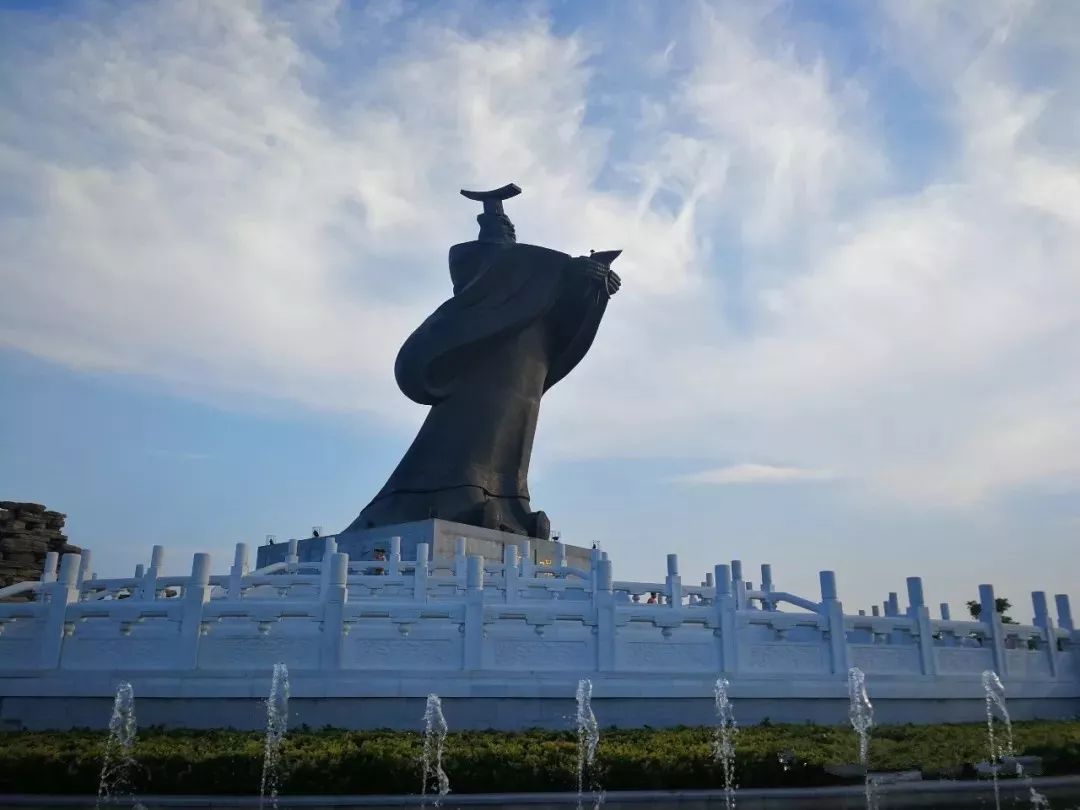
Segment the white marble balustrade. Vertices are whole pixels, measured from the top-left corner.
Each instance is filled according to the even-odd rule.
[[[507,547],[501,564],[466,555],[462,539],[453,558],[428,560],[428,546],[420,543],[415,560],[401,560],[400,545],[392,541],[386,561],[353,561],[330,542],[322,563],[300,563],[292,547],[286,562],[250,571],[248,546],[239,543],[230,572],[212,576],[209,555],[196,554],[189,576],[163,576],[164,548],[155,547],[149,564],[127,578],[99,579],[91,572],[89,552],[50,559],[40,581],[4,588],[0,597],[33,594],[33,601],[0,603],[0,677],[117,670],[178,673],[238,679],[282,661],[299,672],[511,674],[538,673],[698,676],[722,672],[735,677],[842,679],[852,665],[872,675],[943,684],[994,669],[1008,681],[1080,684],[1079,645],[1066,595],[1056,596],[1056,621],[1051,619],[1045,594],[1033,593],[1033,624],[1004,624],[994,610],[993,587],[980,586],[983,622],[930,617],[919,578],[908,578],[908,607],[902,613],[896,593],[885,603],[885,615],[845,614],[832,571],[820,572],[820,595],[810,599],[776,589],[770,566],[762,566],[760,587],[744,580],[740,561],[717,566],[700,585],[683,584],[675,555],[668,556],[666,577],[654,582],[617,581],[606,553],[594,551],[589,569],[569,568],[561,554],[549,566],[532,563],[527,543]]]

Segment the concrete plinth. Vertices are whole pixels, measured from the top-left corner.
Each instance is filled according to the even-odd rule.
[[[452,558],[455,553],[455,542],[458,537],[466,538],[466,554],[478,554],[493,562],[502,562],[504,548],[508,545],[520,546],[524,540],[530,541],[532,561],[537,564],[549,564],[554,561],[557,542],[535,538],[438,519],[411,522],[334,535],[301,539],[298,544],[299,562],[319,562],[323,558],[327,542],[331,539],[336,540],[338,552],[348,553],[351,559],[372,560],[377,549],[388,551],[390,537],[400,537],[402,559],[414,560],[417,543],[428,543],[430,558]],[[288,550],[288,542],[279,542],[272,545],[260,546],[257,551],[257,567],[261,568],[274,563],[285,562]],[[585,569],[589,567],[590,549],[561,543],[565,549],[568,565]]]

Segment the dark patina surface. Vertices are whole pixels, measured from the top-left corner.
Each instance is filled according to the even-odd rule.
[[[478,240],[453,245],[448,256],[454,293],[407,340],[396,357],[395,374],[399,387],[412,401],[432,407],[420,431],[383,488],[345,531],[437,518],[546,539],[551,534],[547,515],[531,508],[527,479],[541,396],[576,366],[591,346],[609,299],[622,283],[609,266],[619,251],[576,257],[551,249],[517,243],[514,227],[503,211],[501,202],[521,192],[515,185],[487,192],[461,192],[464,196],[484,203]]]

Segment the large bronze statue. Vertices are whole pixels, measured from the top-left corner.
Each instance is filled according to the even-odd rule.
[[[521,193],[514,184],[490,192],[460,192],[467,198],[483,202],[478,239],[452,246],[448,258],[454,293],[405,342],[396,359],[395,374],[399,387],[412,401],[432,406],[418,434],[384,487],[345,532],[433,517],[547,539],[551,528],[545,513],[531,509],[527,478],[541,396],[579,364],[591,345],[609,299],[620,287],[620,279],[609,266],[621,250],[576,257],[542,247],[516,243],[515,228],[503,211],[502,202]]]

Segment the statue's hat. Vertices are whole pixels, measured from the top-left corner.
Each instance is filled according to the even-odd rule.
[[[497,189],[486,191],[480,191],[460,190],[461,195],[472,200],[482,202],[484,206],[484,214],[503,214],[503,201],[519,195],[522,190],[516,185],[511,183]]]

